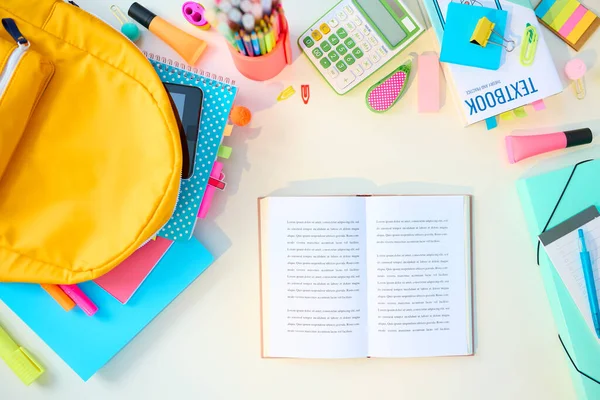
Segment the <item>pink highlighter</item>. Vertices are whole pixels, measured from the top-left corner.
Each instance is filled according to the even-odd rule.
[[[88,315],[88,316],[92,316],[98,311],[98,307],[93,303],[77,285],[57,285]]]
[[[591,143],[593,139],[593,134],[589,128],[546,134],[526,136],[508,136],[505,138],[509,162],[513,164],[530,157],[552,151]]]

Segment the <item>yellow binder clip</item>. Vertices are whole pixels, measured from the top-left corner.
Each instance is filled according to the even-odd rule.
[[[470,43],[476,44],[480,46],[485,48],[488,44],[491,44],[504,47],[507,52],[512,52],[516,46],[514,41],[509,39],[504,38],[501,34],[494,30],[495,24],[485,17],[482,17],[478,22],[471,38]],[[491,35],[494,34],[503,40],[500,44],[490,40]],[[507,45],[502,44],[506,41]]]

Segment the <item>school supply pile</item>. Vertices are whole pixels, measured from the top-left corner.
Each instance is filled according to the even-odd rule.
[[[562,92],[562,85],[543,36],[535,14],[528,1],[490,0],[477,1],[464,4],[447,0],[425,0],[424,4],[438,42],[442,47],[440,59],[443,63],[446,78],[464,121],[468,125],[494,117]],[[514,37],[524,37],[519,46],[525,46],[524,50],[513,48]]]
[[[0,280],[45,284],[0,283],[0,299],[41,337],[84,381],[90,378],[214,261],[212,256],[192,235],[195,222],[202,209],[205,216],[209,205],[201,209],[201,201],[208,186],[224,190],[222,171],[216,180],[209,175],[218,155],[231,155],[231,148],[220,146],[228,121],[237,88],[227,79],[153,55],[150,63],[128,39],[82,10],[60,0],[42,0],[33,9],[13,0],[0,7],[0,15],[7,33],[0,33],[0,53],[6,37],[7,62],[0,66],[0,88],[9,81],[11,90],[4,93],[0,113],[28,116],[34,109],[29,125],[17,118],[0,135],[11,139],[0,153],[2,197],[0,201],[0,248]],[[25,360],[6,340],[0,343],[0,355],[27,384],[44,371],[30,358],[36,373]],[[175,29],[135,2],[128,14],[159,34]],[[72,98],[76,96],[85,104],[95,104],[94,113],[78,112],[73,131],[56,125],[68,113],[72,121]],[[75,40],[68,35],[89,39],[89,47],[67,47],[59,52],[44,51],[47,61],[31,49],[55,49],[55,42]],[[205,47],[195,41],[173,42],[193,62]],[[81,68],[81,51],[87,51],[96,68]],[[234,120],[246,124],[252,115],[240,107]],[[39,28],[50,15],[57,21],[45,29]],[[117,87],[136,97],[114,96]],[[7,238],[15,238],[21,247],[13,249]],[[86,95],[85,86],[101,81]],[[122,24],[130,23],[113,7]],[[19,27],[14,20],[31,22]],[[26,159],[28,168],[17,168]],[[60,25],[60,34],[51,29]],[[19,195],[26,187],[28,196]],[[62,139],[53,140],[57,131]],[[61,111],[61,103],[70,106]]]
[[[533,244],[536,251],[532,253],[532,268],[536,267],[533,260],[537,259],[558,333],[556,345],[563,348],[578,398],[584,400],[594,400],[600,398],[600,347],[590,311],[585,306],[587,299],[581,287],[574,288],[571,273],[582,274],[582,264],[573,264],[576,255],[568,252],[557,258],[552,250],[548,251],[552,261],[541,246],[540,238],[545,245],[551,246],[554,241],[564,237],[565,251],[578,245],[573,242],[575,231],[583,227],[588,246],[596,258],[599,242],[597,233],[585,229],[587,223],[596,219],[598,215],[597,207],[600,206],[600,188],[594,184],[600,171],[600,160],[588,160],[569,167],[518,181],[517,188]],[[598,277],[598,261],[593,259],[594,274]],[[570,262],[575,267],[569,272],[564,262]],[[582,214],[578,214],[587,209],[592,205],[596,206]]]

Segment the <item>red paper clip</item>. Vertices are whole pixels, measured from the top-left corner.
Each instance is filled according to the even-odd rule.
[[[301,85],[301,89],[302,99],[304,103],[304,104],[308,104],[310,97],[310,86],[308,85]]]

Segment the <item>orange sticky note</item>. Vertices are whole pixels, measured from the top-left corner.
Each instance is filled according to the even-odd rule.
[[[227,124],[224,130],[223,136],[231,136],[234,125]]]

